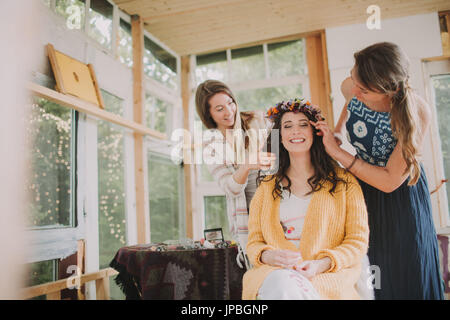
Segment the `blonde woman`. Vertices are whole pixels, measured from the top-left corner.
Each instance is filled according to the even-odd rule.
[[[358,178],[364,194],[369,216],[370,236],[368,256],[371,264],[379,267],[381,284],[375,291],[375,299],[443,299],[443,289],[440,275],[437,238],[432,218],[430,195],[424,170],[419,162],[419,156],[430,121],[430,112],[428,104],[412,90],[409,83],[408,59],[398,46],[392,43],[383,42],[372,45],[354,54],[355,64],[351,71],[351,76],[342,83],[341,87],[346,103],[336,127],[334,136],[325,122],[319,121],[315,126],[321,133],[325,147],[329,155],[339,162]],[[356,150],[356,157],[340,148],[335,136],[339,137],[344,130],[344,124],[348,134],[347,138]]]
[[[277,141],[279,150],[279,166],[275,174],[258,179],[262,180],[250,205],[248,255],[254,267],[245,273],[243,281],[243,299],[282,300],[343,299],[362,299],[357,289],[357,284],[361,274],[361,265],[367,251],[369,232],[367,220],[367,212],[361,188],[355,178],[339,166],[326,152],[323,144],[312,124],[322,118],[318,109],[298,100],[278,103],[268,114],[274,122],[271,134],[280,133]],[[271,144],[272,137],[268,139],[270,151],[278,147]]]
[[[254,112],[239,112],[236,100],[231,90],[222,82],[215,80],[206,80],[197,87],[195,100],[197,112],[208,132],[204,148],[204,160],[210,173],[226,195],[227,210],[230,232],[239,245],[240,253],[238,257],[238,264],[245,263],[247,269],[251,267],[244,252],[247,243],[248,233],[248,207],[256,189],[256,181],[258,170],[269,168],[275,156],[262,152],[258,152],[258,142],[267,130],[266,123],[262,114]]]

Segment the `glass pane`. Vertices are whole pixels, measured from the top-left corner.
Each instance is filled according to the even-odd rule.
[[[125,191],[124,160],[124,140],[123,129],[106,121],[98,120],[98,159],[99,181],[98,189],[99,199],[99,258],[100,268],[106,268],[114,257],[118,249],[126,245]],[[102,94],[105,104],[105,109],[120,115],[123,113],[123,100],[102,90]],[[121,291],[113,281],[110,282],[111,297],[114,299],[123,299],[124,297]]]
[[[133,58],[131,29],[131,25],[121,19],[120,22],[120,26],[118,32],[118,44],[117,49],[118,53],[119,61],[123,63],[129,67],[132,67],[133,63]]]
[[[123,103],[123,99],[120,98],[101,89],[102,96],[104,101],[105,109],[106,111],[122,116],[124,115]]]
[[[176,58],[155,43],[151,40],[145,36],[144,40],[144,44],[145,48],[144,53],[144,72],[150,77],[165,85],[167,87],[173,89],[177,89],[178,87],[177,80],[178,82],[177,73],[177,62]]]
[[[450,119],[450,74],[446,74],[448,75],[443,75],[432,77],[432,82],[434,90],[435,102],[436,107],[439,130],[443,159],[445,177],[450,177],[450,125],[449,127]],[[443,187],[446,187],[447,195],[447,199],[450,199],[450,189],[446,183]],[[449,206],[449,215],[450,213],[450,204]]]
[[[29,173],[31,172],[27,179],[26,186],[30,196],[28,222],[29,227],[50,226],[71,226],[71,147],[72,125],[72,110],[40,98],[35,98],[31,110],[27,131],[31,153]]]
[[[89,9],[89,22],[90,26],[89,31],[89,36],[90,36],[97,41],[106,48],[111,49],[112,27],[113,7],[108,1],[104,0],[91,0],[91,6]]]
[[[33,263],[27,265],[27,277],[25,281],[25,286],[27,287],[34,286],[45,283],[52,282],[56,280],[56,269],[55,271],[56,261],[54,260],[45,261]],[[31,299],[33,300],[45,300],[47,296],[43,295]]]
[[[302,39],[297,41],[292,41],[279,43],[269,44],[268,47],[268,54],[270,74],[270,78],[278,78],[305,73],[305,66],[304,43]]]
[[[172,104],[163,100],[154,97],[146,94],[145,107],[145,122],[147,126],[151,129],[153,129],[166,134],[167,128],[168,114],[169,108],[172,108],[174,106]]]
[[[169,157],[163,157],[150,152],[148,156],[148,179],[149,189],[150,213],[151,241],[155,243],[170,240],[176,240],[185,237],[185,219],[183,203],[183,194],[184,186],[182,180],[182,171],[181,166],[173,164]]]
[[[222,228],[223,234],[225,240],[230,240],[232,239],[231,235],[229,231],[229,225],[226,210],[226,200],[225,196],[204,196],[205,220],[205,229]]]
[[[66,19],[66,24],[69,29],[83,29],[84,25],[85,17],[85,0],[56,0],[55,7],[56,12],[62,16]]]
[[[265,78],[265,67],[263,50],[263,46],[257,46],[253,47],[231,50],[232,62],[232,82],[241,82],[251,80],[261,79]]]
[[[205,182],[209,182],[214,181],[214,179],[212,175],[210,173],[207,167],[207,165],[203,164],[201,166],[201,180]]]
[[[210,54],[205,55],[197,56],[197,64],[195,72],[197,84],[199,84],[206,80],[211,79],[227,82],[228,80],[228,68],[227,64],[226,51]]]
[[[244,91],[238,91],[236,94],[236,98],[238,102],[240,111],[259,110],[265,111],[279,102],[283,100],[287,100],[296,97],[301,98],[303,93],[302,86],[301,84],[294,85],[275,87],[267,88],[255,89]]]

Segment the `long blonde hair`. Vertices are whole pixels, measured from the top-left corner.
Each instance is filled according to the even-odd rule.
[[[391,102],[391,125],[394,136],[401,145],[403,157],[407,165],[405,172],[409,174],[410,179],[407,185],[412,185],[416,184],[420,176],[420,166],[418,161],[419,149],[418,143],[421,133],[419,129],[419,121],[417,101],[409,84],[409,61],[407,57],[403,52],[396,44],[387,42],[381,42],[370,46],[354,54],[356,71],[360,81],[367,89],[374,91],[392,95]]]

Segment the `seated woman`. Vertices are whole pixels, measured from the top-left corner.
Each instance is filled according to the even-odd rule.
[[[361,299],[355,287],[361,273],[361,263],[367,252],[369,235],[367,211],[362,192],[357,180],[349,173],[338,165],[325,151],[320,132],[313,128],[311,123],[322,119],[319,109],[296,99],[286,102],[281,102],[268,111],[268,115],[274,123],[271,134],[279,133],[279,167],[275,174],[259,178],[260,183],[250,205],[247,253],[254,267],[245,273],[243,280],[243,299]],[[268,148],[274,151],[274,146],[270,146],[271,136],[268,136]]]

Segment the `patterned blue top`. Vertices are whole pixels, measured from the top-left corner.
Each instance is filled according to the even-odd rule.
[[[397,141],[393,136],[392,132],[389,112],[379,112],[369,109],[365,104],[353,97],[347,107],[348,115],[346,125],[348,141],[355,147],[357,154],[360,158],[371,164],[385,167],[390,156],[396,145]]]

